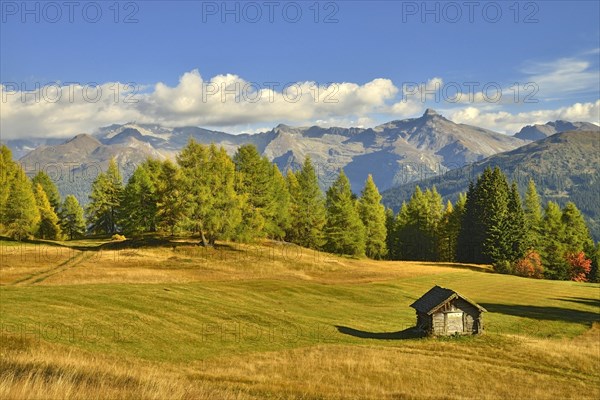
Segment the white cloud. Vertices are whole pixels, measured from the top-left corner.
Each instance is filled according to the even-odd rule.
[[[253,124],[275,123],[285,121],[292,123],[309,122],[319,120],[351,120],[358,121],[372,113],[387,110],[387,104],[396,97],[398,90],[390,79],[375,79],[362,85],[348,82],[336,83],[326,86],[314,82],[272,83],[249,82],[234,74],[218,75],[205,81],[196,69],[182,75],[177,85],[172,87],[160,82],[145,93],[131,93],[131,89],[120,83],[105,83],[97,89],[76,85],[60,87],[43,87],[33,92],[20,92],[10,85],[2,86],[2,127],[3,139],[47,135],[67,137],[83,132],[90,132],[101,126],[132,121],[143,123],[156,123],[168,126],[179,126],[190,125],[225,128]],[[57,99],[52,90],[58,91],[62,95]]]
[[[538,110],[513,114],[504,111],[490,112],[486,112],[474,107],[467,107],[454,112],[449,115],[449,119],[455,122],[478,126],[511,135],[517,132],[525,125],[540,124],[556,120],[581,121],[594,123],[600,126],[600,99],[594,103],[576,103],[570,106],[560,108],[553,110]]]
[[[433,77],[418,87],[398,87],[389,79],[379,78],[363,84],[348,82],[334,83],[328,86],[309,81],[288,83],[250,82],[235,74],[221,74],[205,80],[196,69],[182,75],[176,85],[170,86],[161,82],[136,88],[120,83],[109,82],[95,88],[74,84],[66,86],[45,86],[31,92],[20,92],[16,86],[9,84],[0,87],[1,109],[0,131],[3,140],[37,136],[70,137],[83,132],[91,133],[100,127],[116,123],[134,122],[159,124],[172,127],[193,125],[235,133],[265,131],[279,123],[300,126],[309,126],[317,124],[322,126],[367,127],[393,119],[399,119],[419,115],[427,107],[441,109],[454,120],[512,134],[526,124],[541,123],[557,119],[598,122],[598,103],[574,104],[553,110],[541,110],[515,114],[508,113],[505,107],[509,100],[496,103],[483,101],[481,92],[468,104],[436,100],[430,91],[445,86],[442,77]],[[551,63],[530,65],[525,72],[548,88],[557,97],[598,84],[588,62],[572,59],[561,59]],[[512,92],[504,87],[503,98],[512,98]]]
[[[530,82],[535,82],[539,88],[541,97],[551,97],[571,95],[577,93],[597,93],[600,89],[600,82],[597,70],[591,70],[591,63],[585,60],[572,58],[562,58],[551,62],[537,63],[529,63],[523,70]]]

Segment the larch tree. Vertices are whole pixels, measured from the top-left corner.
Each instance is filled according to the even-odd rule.
[[[273,164],[271,168],[272,172],[272,183],[271,187],[274,204],[273,203],[274,211],[272,217],[267,226],[267,233],[271,238],[282,240],[291,223],[289,211],[290,203],[290,194],[287,188],[286,180],[280,171],[277,165]]]
[[[290,222],[286,230],[286,240],[293,243],[298,243],[301,236],[300,232],[303,226],[299,223],[300,211],[300,188],[296,173],[288,169],[286,177],[286,189],[289,194],[288,213],[290,220]]]
[[[122,178],[114,158],[112,158],[109,163],[106,173],[100,173],[92,184],[92,191],[89,197],[91,201],[86,210],[91,231],[97,233],[112,234],[118,231],[118,218],[119,208],[121,204],[123,188]]]
[[[122,196],[121,206],[119,210],[119,225],[125,234],[140,234],[144,232],[151,232],[156,230],[157,220],[157,209],[156,178],[154,178],[144,163],[136,168],[129,180],[123,191]]]
[[[2,144],[0,147],[0,233],[4,230],[7,223],[7,207],[10,190],[11,185],[18,167],[12,159],[12,154],[10,150],[7,146]]]
[[[357,205],[352,194],[349,181],[342,170],[337,179],[328,190],[326,196],[326,223],[324,229],[326,242],[325,249],[331,253],[359,256],[364,255],[366,242],[365,237],[365,228],[361,220],[357,209]]]
[[[75,196],[71,195],[67,195],[61,207],[60,214],[60,221],[63,232],[65,233],[70,240],[84,236],[86,229],[86,225],[84,217],[84,211]]]
[[[273,231],[273,222],[275,218],[276,208],[273,187],[273,170],[271,164],[266,157],[261,157],[255,145],[248,144],[239,147],[233,158],[236,170],[236,189],[238,193],[245,197],[244,207],[242,211],[242,220],[238,234],[243,239],[263,238]]]
[[[209,146],[209,170],[210,188],[212,191],[212,198],[211,211],[208,215],[206,221],[206,229],[210,245],[214,245],[216,240],[224,240],[234,238],[238,226],[242,221],[242,210],[244,207],[244,198],[237,193],[235,189],[235,165],[223,147],[218,148],[213,144]]]
[[[564,228],[563,242],[566,247],[566,251],[570,253],[577,253],[582,252],[594,246],[589,231],[582,214],[573,202],[567,202],[563,208],[561,218]]]
[[[369,174],[359,200],[359,215],[365,227],[366,244],[365,249],[365,254],[369,257],[375,259],[383,259],[387,254],[387,248],[386,239],[387,235],[386,220],[386,212],[385,208],[381,202],[382,197],[379,192],[377,187],[374,182],[372,176]]]
[[[403,214],[402,209],[398,219],[397,228],[398,243],[400,248],[401,259],[408,260],[437,261],[439,256],[440,225],[442,221],[443,213],[443,205],[441,197],[435,188],[428,189],[424,192],[417,186],[406,206]]]
[[[167,160],[162,163],[159,177],[156,182],[157,208],[157,214],[158,226],[162,229],[168,231],[173,236],[178,225],[183,221],[185,214],[185,199],[183,193],[182,180],[181,173],[178,167],[169,160]]]
[[[43,171],[39,171],[32,180],[32,182],[34,189],[37,184],[40,184],[43,188],[51,205],[55,212],[59,211],[61,203],[61,197],[59,191],[57,187],[48,174]]]
[[[212,196],[209,179],[208,175],[211,173],[210,168],[208,151],[207,147],[191,139],[177,156],[177,162],[181,170],[181,184],[185,207],[185,217],[187,221],[187,227],[194,233],[200,233],[203,246],[209,245],[206,235],[207,223],[206,221],[211,210]]]
[[[21,168],[16,166],[9,183],[8,194],[4,211],[4,217],[5,229],[9,236],[17,240],[22,240],[32,236],[37,230],[38,224],[40,220],[40,216],[30,179],[25,174]]]
[[[312,163],[311,159],[307,156],[300,170],[295,173],[295,179],[288,178],[288,185],[290,192],[290,209],[291,221],[290,228],[291,238],[293,242],[301,246],[316,249],[321,248],[325,243],[323,230],[326,220],[325,200],[318,183],[316,172]]]
[[[59,219],[50,203],[42,185],[43,184],[37,183],[34,188],[34,194],[38,211],[40,216],[40,220],[37,227],[36,236],[43,239],[57,240],[61,238],[62,234],[59,224]]]
[[[235,191],[235,165],[222,147],[218,148],[213,144],[208,147],[198,143],[191,139],[177,157],[177,161],[181,168],[181,174],[182,190],[185,195],[185,216],[192,231],[201,234],[201,243],[205,246],[215,244],[216,240],[229,239],[234,236],[242,218],[243,198]]]

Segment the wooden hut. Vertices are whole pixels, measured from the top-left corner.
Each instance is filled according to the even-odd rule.
[[[483,332],[482,313],[487,311],[481,306],[452,290],[445,288],[436,285],[410,306],[416,310],[417,316],[417,328],[422,330],[431,335],[476,334]]]

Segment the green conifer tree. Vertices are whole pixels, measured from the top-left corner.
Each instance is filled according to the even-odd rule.
[[[364,255],[366,242],[365,233],[365,228],[359,216],[356,202],[353,197],[351,190],[349,181],[342,170],[337,179],[327,191],[326,202],[326,218],[325,233],[326,243],[325,248],[330,252],[338,254],[344,254],[358,256]]]
[[[84,218],[84,211],[75,196],[71,195],[67,195],[61,207],[60,216],[60,221],[63,232],[67,235],[68,239],[72,240],[83,236],[86,230],[86,226]]]
[[[38,182],[34,188],[34,194],[40,218],[36,233],[36,236],[42,239],[58,240],[61,239],[62,233],[59,224],[59,219],[50,203],[42,185]]]
[[[307,156],[302,167],[295,175],[296,187],[294,180],[288,178],[288,185],[290,192],[291,203],[290,212],[291,216],[290,237],[298,245],[310,248],[317,249],[321,248],[325,243],[323,230],[326,220],[325,201],[322,193],[319,187],[316,173],[310,157]]]
[[[545,277],[551,279],[565,280],[569,278],[569,269],[566,260],[567,248],[564,242],[565,232],[565,227],[562,218],[562,213],[559,205],[554,202],[550,201],[545,208],[542,226],[542,239],[541,254]]]
[[[382,197],[379,192],[377,187],[374,182],[372,176],[369,174],[359,200],[359,214],[365,228],[366,241],[365,254],[369,257],[375,259],[383,259],[387,254],[387,248],[386,239],[387,235],[386,220],[386,212],[385,208],[381,202]]]
[[[540,200],[535,183],[531,178],[528,183],[528,187],[526,193],[524,203],[524,208],[526,227],[526,247],[529,248],[538,250],[541,245],[542,213],[542,209]]]
[[[59,211],[61,203],[61,197],[59,191],[57,187],[49,176],[43,171],[39,171],[32,180],[32,182],[34,189],[37,184],[41,184],[54,211],[57,212]]]
[[[5,229],[9,236],[17,240],[22,240],[32,236],[36,231],[40,220],[40,216],[35,197],[32,188],[31,182],[22,169],[17,166],[13,172],[10,182],[5,208],[5,219],[4,217]]]
[[[110,160],[106,173],[100,173],[92,184],[92,191],[89,197],[91,201],[86,210],[91,231],[96,233],[113,234],[117,232],[118,226],[118,218],[119,208],[121,204],[123,188],[122,178],[114,158]]]

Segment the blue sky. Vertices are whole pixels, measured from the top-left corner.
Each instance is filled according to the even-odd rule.
[[[271,22],[268,2],[227,2],[231,14],[223,15],[223,2],[180,1],[176,2],[149,1],[119,2],[117,16],[114,2],[79,2],[70,21],[69,10],[58,1],[62,13],[42,2],[27,2],[30,13],[23,16],[23,3],[2,1],[0,48],[0,79],[4,86],[2,131],[5,136],[52,134],[54,128],[61,136],[126,119],[170,125],[194,124],[236,132],[261,130],[283,122],[295,125],[311,124],[371,126],[384,121],[418,115],[427,107],[436,108],[458,122],[472,123],[509,133],[527,123],[540,122],[557,117],[598,122],[600,35],[600,1],[476,2],[471,14],[464,2],[376,2],[346,1],[326,2],[275,2]],[[206,84],[225,82],[253,83],[251,90],[268,88],[268,81],[284,84],[311,82],[315,85],[337,84],[336,104],[306,101],[308,86],[302,86],[303,101],[267,103],[228,100],[230,108],[194,99]],[[138,88],[136,105],[110,104],[106,94],[95,104],[62,101],[32,104],[18,94],[22,89],[29,91],[55,82],[83,86],[93,83],[104,84],[133,82]],[[411,82],[455,93],[458,87],[463,93],[459,102],[446,102],[444,97],[424,96],[414,91],[403,94],[403,85]],[[476,93],[486,84],[493,91],[501,87],[501,100],[491,102],[489,98],[465,100],[469,88],[464,82],[477,82]],[[513,83],[521,85],[515,102]],[[535,102],[523,102],[528,93]],[[63,114],[64,125],[54,121]],[[433,13],[423,15],[423,5]],[[298,8],[303,13],[293,23]]]

